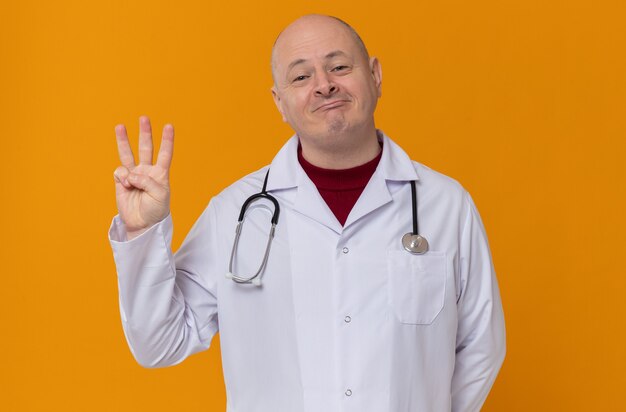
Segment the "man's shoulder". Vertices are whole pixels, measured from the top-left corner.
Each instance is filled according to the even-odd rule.
[[[412,163],[418,175],[418,180],[423,182],[426,185],[433,186],[431,187],[450,192],[462,192],[466,190],[461,183],[456,179],[415,160],[411,160]]]
[[[213,198],[224,201],[231,199],[237,200],[243,197],[247,198],[253,194],[261,192],[263,186],[264,180],[270,165],[266,165],[261,168],[246,175],[237,180],[225,188]]]
[[[422,191],[431,193],[436,192],[442,195],[462,197],[466,191],[459,181],[422,163],[412,159],[410,153],[406,151],[396,142],[381,131],[380,134],[388,145],[389,143],[391,156],[386,160],[394,164],[393,166],[387,165],[386,170],[387,176],[393,178],[403,181],[410,177],[417,175],[417,183]],[[411,165],[416,173],[406,171]]]
[[[467,202],[468,193],[465,187],[456,179],[417,161],[411,160],[418,176],[418,185],[421,186],[425,196],[431,196],[440,199],[462,204]]]

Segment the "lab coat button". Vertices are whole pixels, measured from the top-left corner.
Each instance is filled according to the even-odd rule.
[[[352,394],[352,393],[351,389],[347,389],[345,392],[346,397],[347,396],[351,396]]]
[[[349,316],[345,316],[344,320],[347,324],[348,323],[351,321],[351,317]]]
[[[346,254],[349,252],[349,249],[346,247],[343,247],[342,251],[345,255]]]

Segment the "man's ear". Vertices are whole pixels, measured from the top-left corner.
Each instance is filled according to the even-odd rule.
[[[382,93],[382,69],[380,63],[376,57],[372,56],[370,59],[370,70],[378,92],[378,97],[381,97]]]
[[[282,117],[283,122],[287,122],[282,106],[282,102],[275,85],[271,87],[271,90],[272,96],[275,104]]]

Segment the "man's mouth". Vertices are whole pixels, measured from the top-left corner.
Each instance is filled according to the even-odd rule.
[[[315,111],[322,110],[327,110],[341,106],[348,102],[347,100],[336,100],[322,105],[315,109]]]

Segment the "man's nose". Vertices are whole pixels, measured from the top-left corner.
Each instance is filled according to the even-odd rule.
[[[317,82],[315,90],[315,94],[318,96],[325,97],[332,95],[338,91],[338,86],[334,83],[330,77],[327,72],[323,72],[317,76]]]

